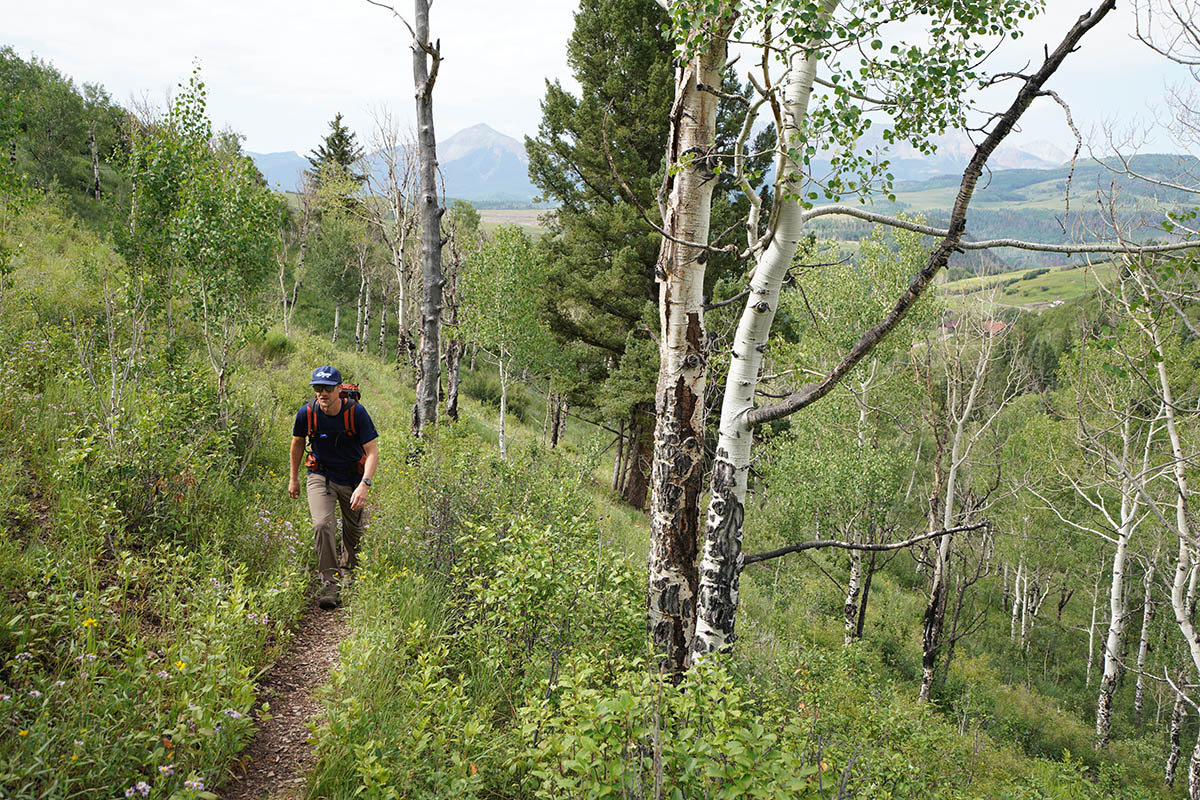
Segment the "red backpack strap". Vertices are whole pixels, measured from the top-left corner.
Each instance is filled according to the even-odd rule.
[[[344,428],[350,432],[352,436],[357,436],[355,421],[353,410],[355,403],[351,400],[346,400],[346,408],[344,412]]]
[[[317,426],[316,415],[314,405],[312,401],[311,401],[306,404],[308,437],[311,438],[315,431]]]

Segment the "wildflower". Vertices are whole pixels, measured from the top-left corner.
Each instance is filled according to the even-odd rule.
[[[29,696],[35,698],[39,698],[42,693],[38,690],[34,689],[29,691]]]
[[[184,784],[185,788],[193,789],[197,791],[204,791],[205,786],[202,781],[199,780],[187,779]]]
[[[148,796],[150,793],[150,788],[149,784],[144,781],[139,781],[135,786],[139,794],[143,796]]]
[[[58,687],[62,687],[66,685],[66,681],[64,680],[56,680],[55,682],[55,686]]]
[[[0,701],[7,701],[11,699],[11,695],[7,694],[0,694]]]
[[[18,733],[19,737],[24,737],[28,735],[29,733],[28,729],[21,729]]]
[[[98,623],[97,619],[93,617],[89,617],[84,620],[82,624],[84,628],[88,628],[95,627]]]
[[[157,767],[160,774],[167,776],[173,775],[174,771],[174,764],[164,764]]]
[[[178,659],[175,663],[175,667],[179,670],[184,670],[186,667],[186,663]]]
[[[223,713],[227,716],[233,719],[240,719],[243,715],[235,709],[226,709]]]
[[[76,747],[80,747],[84,744],[82,740],[74,740],[74,744]]]
[[[166,680],[171,678],[171,674],[165,670],[159,670],[156,674],[158,678],[163,679],[161,680]]]
[[[26,662],[32,659],[32,654],[27,651],[23,651],[25,652],[18,653],[15,658],[15,661],[19,663]]]

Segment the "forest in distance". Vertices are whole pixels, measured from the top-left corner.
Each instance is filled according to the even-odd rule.
[[[1200,479],[1200,193],[1194,65],[1200,64],[1200,8],[1189,0],[1139,0],[1131,45],[1180,69],[1158,123],[1179,146],[1174,154],[1132,152],[1121,139],[1087,143],[1063,168],[994,170],[989,161],[1037,103],[1071,111],[1053,78],[1103,26],[1123,24],[1110,0],[1083,5],[1032,62],[1015,68],[1004,56],[1044,9],[1040,0],[581,0],[565,50],[574,83],[546,80],[537,130],[523,142],[538,208],[485,209],[447,196],[437,168],[440,63],[460,46],[440,6],[376,7],[412,56],[414,113],[379,108],[363,130],[333,108],[294,193],[272,190],[236,131],[215,129],[202,65],[161,104],[115,100],[103,86],[0,43],[0,325],[5,345],[0,484],[0,796],[18,798],[793,798],[1070,800],[1200,798],[1200,532],[1192,486]],[[356,387],[381,436],[358,565],[336,611],[317,608],[312,519],[305,501],[288,499],[288,444],[314,368],[331,363]],[[269,677],[304,643],[333,631],[309,718],[283,706]],[[888,146],[932,155],[944,130],[968,130],[974,146],[960,175],[914,182],[889,172]],[[294,775],[261,755],[265,732],[284,726],[298,755]]]

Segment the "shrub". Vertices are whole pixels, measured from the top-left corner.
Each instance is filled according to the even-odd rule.
[[[572,661],[557,684],[547,686],[544,699],[521,710],[521,731],[524,747],[513,763],[523,776],[523,788],[537,798],[612,798],[661,796],[675,798],[802,798],[822,796],[820,773],[827,765],[812,757],[809,747],[809,719],[754,697],[732,677],[720,658],[712,658],[688,672],[679,686],[650,671],[643,662],[631,659],[599,659],[593,654],[582,654]]]

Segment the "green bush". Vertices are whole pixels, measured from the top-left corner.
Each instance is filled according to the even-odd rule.
[[[718,657],[690,670],[678,686],[649,670],[643,661],[602,658],[588,652],[573,659],[556,684],[547,685],[543,699],[521,710],[521,733],[525,746],[515,760],[526,791],[536,798],[615,798],[661,796],[672,798],[814,798],[823,796],[821,772],[828,766],[817,758],[810,744],[810,719],[753,697],[746,687],[734,679]]]

